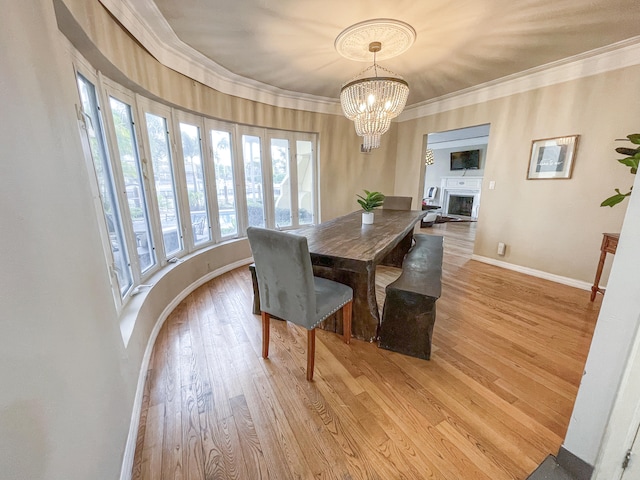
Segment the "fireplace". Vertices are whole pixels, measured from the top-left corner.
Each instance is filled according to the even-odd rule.
[[[479,207],[482,182],[482,177],[443,177],[441,181],[441,199],[442,211],[444,215],[454,215],[477,219]]]
[[[448,214],[453,215],[459,215],[464,216],[471,217],[473,212],[474,196],[472,195],[464,195],[450,194],[449,199]]]

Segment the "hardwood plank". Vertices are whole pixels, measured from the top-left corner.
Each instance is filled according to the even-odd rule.
[[[438,301],[431,362],[380,349],[375,344],[353,339],[348,346],[337,333],[317,330],[314,382],[305,381],[306,331],[285,321],[271,320],[270,359],[262,360],[260,317],[252,314],[252,290],[249,270],[245,266],[207,282],[178,305],[159,332],[147,373],[132,478],[185,479],[189,478],[276,479],[300,478],[357,479],[507,480],[525,478],[546,455],[558,451],[567,427],[601,301],[591,303],[587,292],[470,260],[476,223],[450,223],[422,229],[422,233],[444,235],[443,294]],[[385,286],[400,275],[400,268],[377,267],[375,293],[382,308]]]
[[[147,419],[149,412],[149,405],[151,382],[149,378],[150,372],[148,369],[143,391],[142,400],[141,413],[138,428],[132,475],[132,480],[140,480],[142,477],[143,459],[143,455],[147,446],[145,442]]]
[[[199,414],[202,407],[202,388],[201,373],[193,351],[188,321],[181,324],[179,329],[180,367],[180,382],[182,434],[182,463],[184,478],[188,480],[195,480],[204,479],[204,466],[201,430]],[[186,305],[188,300],[181,302]]]
[[[153,480],[161,478],[162,460],[162,446],[164,422],[164,406],[161,404],[149,407],[147,419],[148,425],[145,430],[144,443],[145,446],[142,453],[140,478],[143,480]]]
[[[242,456],[248,474],[247,478],[256,479],[267,479],[272,478],[269,473],[266,462],[254,424],[254,423],[245,399],[242,395],[231,399],[232,409],[234,413],[233,417],[240,441]]]
[[[314,408],[307,392],[314,389],[313,385],[306,381],[302,367],[304,355],[300,348],[282,349],[278,361],[283,367],[278,371],[274,371],[272,376],[274,389],[277,393],[279,402],[287,413],[287,418],[297,441],[305,454],[305,458],[311,469],[317,475],[329,475],[321,472],[330,472],[336,475],[350,477],[348,466],[341,457],[339,446],[332,441],[330,432],[326,429],[320,416],[314,414]],[[305,330],[285,322],[275,323],[276,338],[283,344],[294,345],[303,343],[306,337],[300,332]],[[295,372],[289,371],[287,365],[297,364]],[[276,367],[276,365],[269,361],[269,367],[265,361],[265,368]]]
[[[245,460],[242,452],[242,448],[234,417],[230,417],[218,420],[218,430],[225,443],[225,448],[222,449],[226,468],[225,472],[228,479],[236,479],[240,480],[249,478]]]
[[[165,424],[162,448],[162,479],[173,480],[184,478],[183,473],[183,446],[182,423],[182,401],[180,379],[180,353],[179,332],[181,327],[186,319],[186,308],[181,303],[172,313],[172,321],[164,324],[161,330],[165,330],[166,334],[160,337],[166,339],[164,343],[162,372],[165,379],[163,392],[164,396],[165,416],[164,420]]]

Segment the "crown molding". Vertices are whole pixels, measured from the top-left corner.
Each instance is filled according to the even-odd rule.
[[[337,99],[318,96],[280,89],[236,74],[226,69],[186,44],[179,39],[153,1],[144,0],[99,0],[102,5],[118,20],[143,47],[163,65],[221,92],[230,95],[279,107],[331,114],[342,115],[342,110]]]
[[[396,120],[402,122],[484,102],[557,84],[640,64],[640,35],[626,40],[511,75],[489,82],[407,107]]]
[[[99,0],[102,5],[162,64],[222,93],[278,107],[328,114],[343,115],[338,99],[323,97],[280,89],[233,73],[184,43],[176,35],[153,1],[149,0]],[[640,64],[640,35],[630,39],[511,75],[409,106],[393,121],[402,122],[488,101],[618,69]]]

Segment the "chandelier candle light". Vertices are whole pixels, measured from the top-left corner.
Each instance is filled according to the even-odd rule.
[[[392,45],[388,52],[383,52],[384,58],[391,58],[409,48],[415,39],[415,31],[411,26],[399,21],[387,19],[379,19],[360,23],[348,28],[340,34],[336,40],[336,50],[346,58],[360,60],[368,41],[368,52],[373,53],[373,64],[362,71],[354,78],[343,85],[340,94],[340,101],[345,116],[354,122],[357,135],[363,137],[362,150],[367,151],[380,147],[380,137],[389,129],[392,119],[398,116],[405,107],[409,92],[408,83],[399,75],[377,64],[376,56],[382,49],[382,41],[369,41],[371,37],[378,36]]]

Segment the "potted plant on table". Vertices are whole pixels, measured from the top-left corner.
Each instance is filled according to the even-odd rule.
[[[373,224],[374,218],[374,214],[373,210],[383,204],[385,196],[379,192],[371,192],[364,189],[365,196],[359,195],[357,193],[357,201],[360,205],[364,211],[362,215],[362,224]]]

